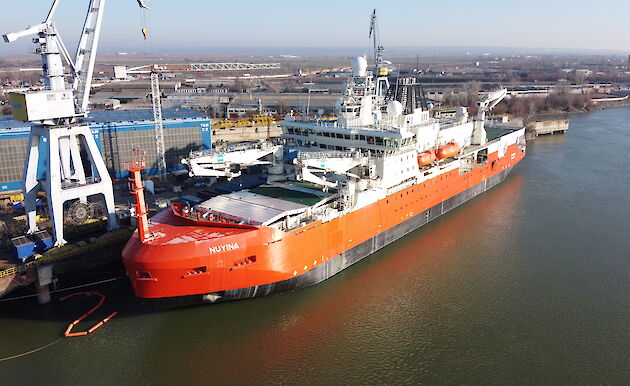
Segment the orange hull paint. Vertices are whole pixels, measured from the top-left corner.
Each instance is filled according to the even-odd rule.
[[[486,164],[461,175],[457,169],[393,194],[384,199],[327,222],[316,222],[291,232],[284,232],[273,228],[261,226],[250,229],[225,226],[218,227],[190,224],[175,216],[170,209],[163,211],[151,219],[151,232],[165,235],[143,244],[139,241],[137,231],[123,250],[123,259],[136,296],[150,299],[209,294],[265,285],[299,277],[336,256],[423,212],[513,166],[524,157],[525,151],[512,144],[500,160],[496,153],[490,154]]]

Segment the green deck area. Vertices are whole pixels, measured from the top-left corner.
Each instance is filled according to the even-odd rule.
[[[517,128],[511,127],[494,127],[490,126],[490,127],[486,126],[487,140],[488,142],[515,131],[517,130]]]
[[[287,185],[290,185],[303,188],[315,190],[322,191],[321,187],[317,185],[305,182],[298,181],[293,181],[287,180],[281,182]]]
[[[268,185],[262,185],[258,187],[250,189],[251,192],[257,194],[269,197],[276,198],[284,200],[309,206],[311,206],[320,201],[322,198],[315,195],[304,192],[297,191],[286,189],[279,187]]]

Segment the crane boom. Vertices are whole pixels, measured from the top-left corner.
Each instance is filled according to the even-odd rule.
[[[4,40],[9,43],[26,36],[38,34],[40,38],[35,40],[40,46],[37,52],[41,54],[44,71],[44,83],[49,90],[60,92],[67,90],[64,77],[62,58],[70,66],[72,77],[72,88],[75,98],[75,114],[68,116],[67,109],[57,109],[65,111],[59,116],[50,115],[50,119],[60,119],[73,120],[78,116],[86,116],[88,111],[89,97],[104,8],[106,0],[90,0],[85,20],[74,59],[72,59],[52,20],[60,1],[54,0],[45,20],[39,24],[21,31],[3,35]],[[141,8],[148,8],[144,0],[136,0]]]
[[[369,37],[373,39],[373,46],[375,61],[375,65],[378,70],[383,65],[382,54],[384,50],[383,46],[377,43],[379,37],[378,34],[377,18],[376,13],[376,9],[374,9],[371,17],[370,22]]]
[[[81,38],[78,44],[74,65],[76,74],[73,81],[73,90],[75,90],[77,98],[77,107],[79,113],[87,113],[89,100],[89,96],[99,37],[103,14],[102,10],[105,5],[105,0],[91,0],[89,6],[82,32]]]
[[[118,66],[114,66],[114,78],[119,79],[126,79],[131,74],[149,74],[153,72],[162,73],[192,72],[211,71],[227,71],[250,70],[263,70],[280,69],[280,63],[188,63],[186,64],[154,64],[135,67]]]
[[[478,120],[483,121],[485,118],[485,113],[491,110],[506,97],[507,93],[507,89],[503,88],[489,94],[480,102],[478,102],[478,112],[477,116]]]

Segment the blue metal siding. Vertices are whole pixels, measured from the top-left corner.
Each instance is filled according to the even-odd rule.
[[[103,153],[103,140],[102,131],[110,130],[114,132],[137,131],[147,131],[154,130],[155,126],[151,110],[119,110],[113,111],[92,112],[87,120],[100,152]],[[201,149],[211,149],[211,138],[210,121],[206,116],[191,109],[173,109],[163,109],[164,125],[164,130],[171,130],[181,128],[188,128],[198,126],[201,134]],[[16,121],[8,117],[0,117],[0,140],[12,138],[28,138],[30,131],[30,123]],[[40,145],[40,154],[38,168],[38,179],[44,179],[47,166],[47,144],[44,140]],[[21,181],[0,181],[0,192],[21,190]],[[127,178],[128,172],[124,170],[113,170],[114,178]],[[181,164],[167,167],[169,171],[186,168]],[[148,168],[145,172],[149,175],[157,175],[157,168]]]
[[[21,181],[11,181],[7,182],[4,182],[0,183],[0,192],[4,192],[20,190],[22,189]]]

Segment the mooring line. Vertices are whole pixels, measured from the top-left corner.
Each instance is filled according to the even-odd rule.
[[[24,353],[19,354],[3,358],[0,358],[0,362],[6,361],[19,358],[25,356],[29,355],[42,350],[55,344],[59,342],[65,338],[60,338],[56,340],[43,346]]]
[[[125,278],[125,276],[121,276],[116,278],[108,279],[103,280],[86,284],[79,285],[50,291],[50,293],[54,293],[66,291],[89,286],[94,285],[101,284],[118,280]],[[16,297],[9,298],[5,299],[0,299],[0,303],[14,300],[18,300],[38,296],[38,294],[30,294],[32,295],[27,295]]]

